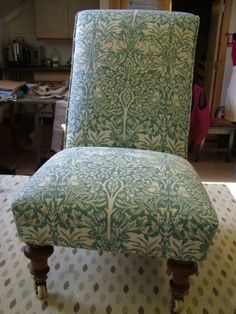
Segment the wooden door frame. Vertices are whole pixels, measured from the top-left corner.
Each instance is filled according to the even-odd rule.
[[[220,102],[222,93],[222,89],[224,76],[225,64],[227,49],[227,34],[229,30],[231,14],[232,10],[233,0],[225,0],[224,9],[222,20],[222,23],[219,44],[217,63],[217,66],[213,91],[212,101],[211,108],[211,116],[213,117],[217,108],[220,107]]]
[[[203,86],[205,89],[209,104],[209,108],[211,111],[213,96],[213,94],[215,83],[217,69],[217,65],[219,53],[219,49],[221,34],[223,17],[224,13],[223,7],[224,7],[225,0],[215,0],[211,6],[211,14],[209,17],[210,22],[208,36],[208,40],[205,52],[206,52],[206,57],[204,65],[204,80]]]

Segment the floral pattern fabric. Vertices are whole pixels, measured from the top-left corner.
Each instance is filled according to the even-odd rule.
[[[101,11],[83,11],[77,17],[77,25],[74,37],[74,51],[69,104],[68,125],[66,147],[83,146],[109,146],[147,149],[172,153],[186,157],[188,133],[189,114],[191,103],[192,71],[199,18],[190,14],[169,12],[147,11]]]
[[[141,255],[164,256],[182,260],[200,260],[204,258],[218,223],[214,209],[198,176],[189,163],[182,157],[186,156],[189,115],[191,100],[191,88],[194,53],[199,18],[190,14],[149,11],[100,11],[85,11],[78,14],[74,40],[73,61],[67,122],[66,149],[57,154],[38,170],[15,199],[12,206],[19,237],[24,242],[41,245],[54,245],[120,252],[129,252]]]
[[[206,191],[194,169],[185,159],[170,154],[149,151],[120,148],[106,148],[89,147],[85,148],[73,148],[67,149],[57,154],[38,170],[18,195],[13,204],[13,209],[19,237],[25,242],[42,245],[46,244],[119,252],[129,252],[140,255],[165,256],[183,260],[201,260],[205,255],[217,225],[217,218]]]

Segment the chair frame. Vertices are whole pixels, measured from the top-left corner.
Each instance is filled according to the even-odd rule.
[[[88,21],[91,17],[92,30],[96,31],[97,14],[108,14],[107,12],[95,11],[90,15],[83,10],[80,14],[74,36],[74,58],[71,77],[69,108],[67,117],[66,148],[41,168],[38,173],[16,198],[13,202],[13,211],[20,239],[26,243],[23,249],[25,256],[30,259],[30,271],[34,279],[35,291],[40,299],[46,297],[47,291],[47,275],[49,271],[48,258],[52,255],[54,250],[53,245],[76,247],[87,249],[98,250],[102,249],[115,252],[154,256],[167,257],[167,271],[170,276],[171,306],[171,313],[181,313],[184,303],[184,297],[188,292],[190,285],[190,276],[196,274],[198,269],[197,262],[205,257],[207,248],[218,225],[218,221],[210,200],[197,174],[191,166],[185,159],[187,154],[187,141],[188,125],[191,96],[192,69],[199,18],[195,17],[188,17],[187,12],[182,19],[181,13],[176,13],[140,12],[140,16],[136,11],[112,12],[112,25],[116,27],[118,14],[121,22],[118,34],[122,34],[127,25],[132,25],[131,30],[127,35],[128,39],[133,37],[133,31],[139,29],[134,22],[143,24],[144,19],[150,25],[146,34],[152,33],[152,29],[159,25],[152,15],[158,15],[158,21],[162,24],[164,19],[170,27],[163,29],[163,34],[160,38],[160,26],[157,33],[159,38],[147,36],[150,55],[146,53],[146,48],[140,52],[141,56],[145,53],[144,65],[138,67],[132,62],[135,71],[130,73],[127,77],[123,75],[120,85],[112,80],[116,75],[116,68],[109,60],[113,58],[113,49],[110,55],[110,44],[115,37],[113,33],[109,36],[103,36],[103,31],[97,33],[106,39],[96,53],[104,57],[104,44],[109,54],[108,65],[102,68],[107,70],[102,72],[97,66],[98,71],[94,77],[94,65],[87,73],[87,46],[90,39],[94,42],[93,36],[94,32],[90,30],[86,33],[83,26],[90,27]],[[71,201],[69,209],[81,210],[80,205],[73,199],[68,199],[67,194],[72,185],[71,180],[74,176],[78,178],[79,186],[75,185],[75,191],[79,196],[80,190],[84,190],[90,197],[92,182],[96,185],[96,176],[94,172],[94,165],[98,165],[97,170],[102,171],[96,175],[102,181],[97,183],[99,187],[107,182],[101,175],[109,168],[109,178],[126,181],[128,188],[122,186],[125,195],[121,195],[125,203],[116,207],[120,210],[131,208],[131,214],[127,213],[128,221],[134,221],[137,225],[137,232],[127,228],[128,237],[130,241],[128,245],[114,237],[110,242],[111,226],[105,223],[106,237],[97,239],[95,236],[90,246],[90,233],[85,231],[87,238],[81,242],[72,241],[56,240],[53,229],[47,219],[43,218],[43,224],[47,227],[42,229],[41,218],[35,217],[36,224],[34,225],[29,215],[34,205],[38,208],[48,208],[48,220],[50,216],[50,204],[42,205],[49,195],[59,192],[61,187],[65,196],[65,201]],[[165,57],[164,49],[159,49],[159,44],[170,40],[173,54],[176,50],[172,29],[173,25],[182,25],[182,20],[189,28],[190,36],[185,35],[185,26],[176,36],[177,42],[183,49],[182,53],[184,62],[181,69],[185,70],[184,74],[174,70],[179,68],[179,58],[173,57],[173,71],[168,57],[165,62],[161,61],[165,66],[168,74],[163,84],[161,79],[166,72],[155,62],[160,51]],[[146,205],[142,205],[143,199],[149,209],[149,199],[155,203],[152,210],[162,209],[161,201],[165,203],[164,209],[170,210],[174,218],[176,211],[182,217],[170,220],[164,216],[156,222],[157,228],[152,230],[150,223],[154,222],[154,217],[151,212],[146,215],[147,219],[139,231],[140,222],[134,220],[133,208],[140,208],[146,212]],[[140,245],[142,238],[137,236],[137,241],[133,241],[132,236],[133,232],[153,241],[155,247],[150,251],[144,246]],[[206,239],[205,234],[201,239],[202,245],[196,245],[200,239],[196,236],[193,226],[197,223],[198,229],[202,232],[201,226],[205,224],[206,234],[210,236]],[[172,237],[166,236],[166,232],[158,229],[162,222],[173,228],[173,235],[177,241],[173,244]],[[132,114],[129,121],[127,117],[127,103],[131,104],[139,97],[138,106]],[[121,43],[117,51],[118,60],[123,61],[119,65],[119,71],[125,72],[127,65],[120,53]],[[102,113],[113,112],[113,105],[117,109],[117,92],[120,98],[118,110],[114,115],[102,115]],[[61,222],[59,216],[58,221],[61,225],[62,230],[67,230],[71,223],[66,224],[64,215]],[[105,209],[110,220],[110,206],[115,208],[116,204],[111,206],[109,197],[105,197],[109,205]],[[94,102],[91,101],[87,94],[86,84],[91,87]],[[154,95],[150,105],[155,107],[154,115],[150,114],[148,98]],[[166,91],[163,87],[163,93],[157,93],[157,86],[164,84],[168,87]],[[114,228],[122,221],[123,216],[114,217]],[[84,73],[90,77],[89,83],[84,79],[82,74],[75,69],[83,69]],[[144,90],[138,85],[140,74],[145,81]],[[118,89],[116,93],[112,92],[110,85],[105,83],[109,80]],[[118,126],[103,123],[115,119],[119,122]],[[94,78],[101,78],[96,91],[94,87]],[[93,122],[87,119],[87,112],[92,112]],[[131,45],[133,48],[133,41],[126,40],[124,47]],[[201,209],[207,217],[203,222],[200,215]],[[102,142],[100,138],[100,129],[106,135]],[[125,48],[126,62],[131,52]],[[22,222],[22,215],[26,216],[26,229]],[[93,210],[82,214],[87,218],[86,214],[93,216]],[[108,190],[113,192],[113,184],[111,189],[104,187],[105,196]],[[78,226],[83,232],[83,227],[79,224],[83,219],[78,218]],[[102,211],[104,204],[102,203],[95,208]],[[193,217],[189,218],[189,211],[195,209]],[[112,131],[117,128],[119,136],[114,136]],[[121,171],[113,172],[115,163]],[[137,175],[133,176],[127,171],[128,167]],[[101,87],[107,86],[107,90],[100,94]],[[149,151],[145,152],[132,153],[136,149]],[[133,201],[137,193],[137,204],[133,207]],[[107,26],[102,22],[102,30],[107,31]],[[138,182],[133,194],[132,189],[134,182]],[[145,184],[144,197],[139,198]],[[156,194],[156,198],[150,197],[149,191]],[[154,185],[147,188],[146,183],[153,182]],[[137,32],[137,38],[142,38],[143,34]],[[145,61],[147,57],[150,61],[147,68]],[[61,183],[54,189],[59,177]],[[197,206],[192,206],[192,202],[196,199]],[[88,53],[88,60],[93,57],[93,48],[90,57]],[[180,82],[180,89],[176,83],[175,78]],[[123,158],[119,166],[118,156]],[[87,35],[81,39],[80,32]],[[153,51],[153,42],[158,43]],[[185,251],[185,241],[190,241],[187,246]],[[161,152],[164,154],[155,154],[151,151]],[[168,204],[166,204],[165,194],[168,196]],[[133,136],[133,129],[139,136]],[[154,71],[156,67],[160,67],[160,71]],[[173,207],[170,200],[173,194]],[[33,210],[32,217],[38,213]],[[96,37],[96,41],[100,42],[100,37]],[[134,98],[133,90],[138,94]],[[76,50],[76,43],[81,48]],[[94,130],[99,130],[99,132],[94,135]],[[120,155],[115,151],[120,148]],[[48,176],[51,168],[52,177]],[[108,105],[112,105],[111,110],[109,111]],[[150,171],[145,170],[148,164]],[[190,225],[186,228],[186,220]],[[181,23],[175,23],[180,18]],[[147,95],[145,90],[151,90]],[[185,189],[187,182],[189,190]],[[87,205],[91,202],[85,199]],[[63,176],[66,171],[67,179]],[[182,230],[186,231],[182,237]],[[58,207],[64,210],[59,203]],[[86,127],[91,124],[91,129]],[[136,169],[140,166],[139,173]],[[166,173],[163,177],[159,174]],[[69,216],[68,221],[73,221]],[[212,219],[211,225],[208,219]],[[78,232],[78,238],[82,234]],[[123,14],[129,15],[124,18]],[[186,55],[190,57],[185,60]],[[159,140],[162,136],[163,142]],[[184,43],[181,42],[184,36]],[[149,126],[154,125],[154,129]],[[132,202],[129,204],[130,197]],[[96,115],[98,111],[100,115]],[[131,130],[130,134],[127,130]],[[40,198],[36,197],[40,194]]]

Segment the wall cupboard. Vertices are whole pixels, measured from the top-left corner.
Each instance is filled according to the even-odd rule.
[[[41,40],[52,39],[70,39],[73,37],[73,33],[75,14],[79,11],[87,9],[99,9],[99,0],[88,0],[84,1],[78,0],[35,0],[35,7],[36,29],[36,35],[37,39]]]

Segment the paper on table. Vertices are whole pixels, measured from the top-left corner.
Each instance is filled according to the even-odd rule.
[[[55,98],[61,99],[59,98],[64,98],[66,99],[68,95],[68,87],[66,86],[62,86],[56,89],[49,89],[51,88],[47,85],[42,85],[44,86],[40,86],[36,89],[34,89],[34,93],[40,96],[40,98],[46,99]]]
[[[40,86],[36,89],[33,91],[37,94],[41,96],[49,96],[53,95],[54,96],[61,95],[67,90],[67,86],[63,86],[56,89],[51,89],[46,85],[42,86]]]

